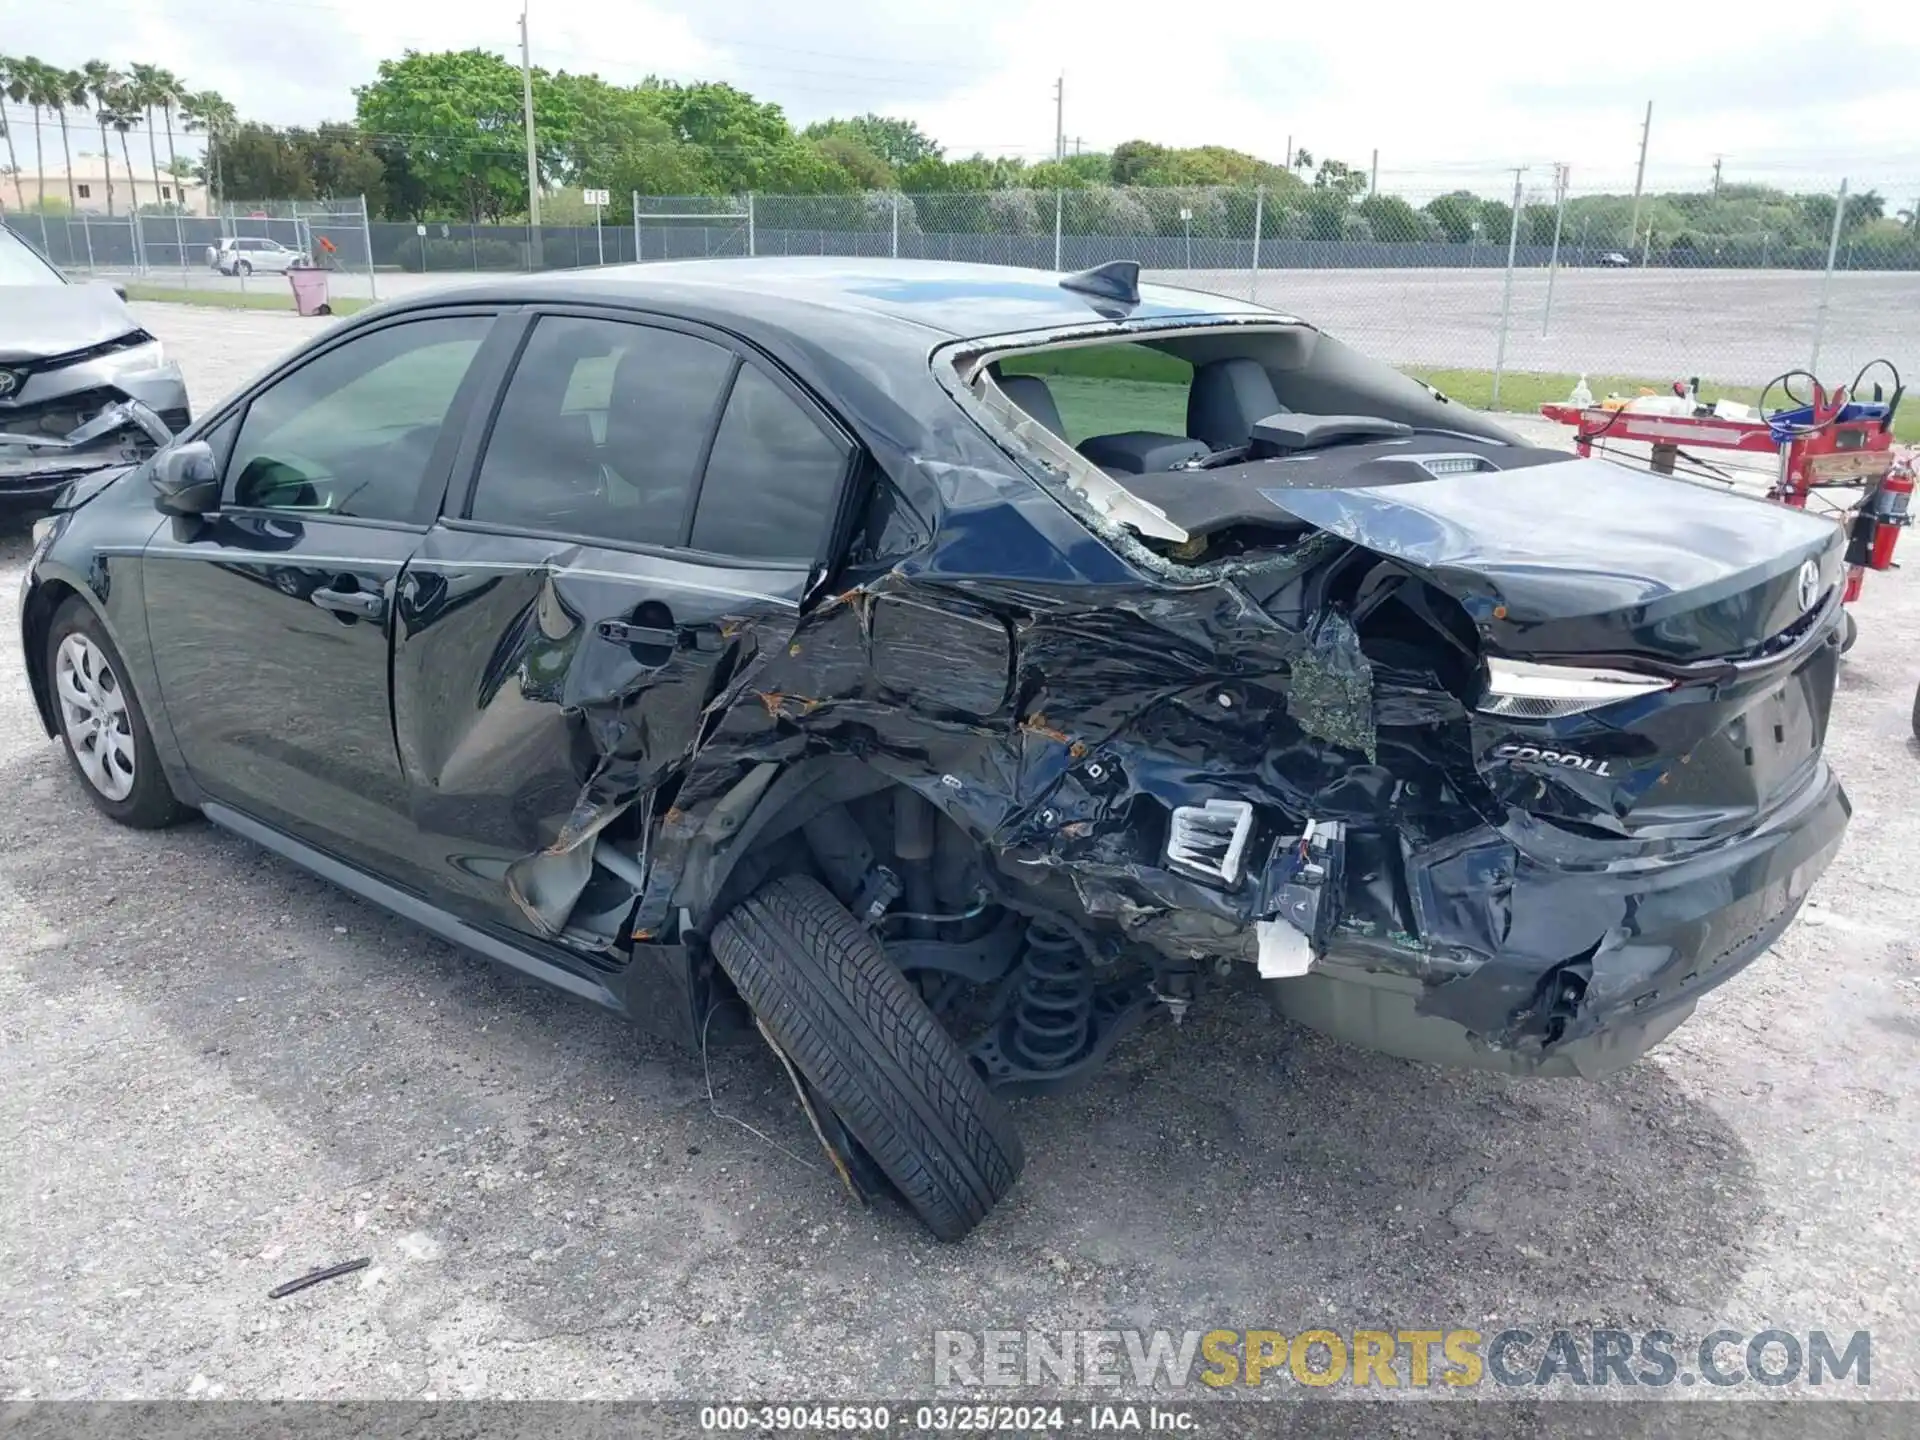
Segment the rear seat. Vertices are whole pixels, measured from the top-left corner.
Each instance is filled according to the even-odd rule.
[[[1196,368],[1188,396],[1186,434],[1216,451],[1249,444],[1253,425],[1268,416],[1288,410],[1278,400],[1266,370],[1252,358],[1238,357],[1215,361]]]

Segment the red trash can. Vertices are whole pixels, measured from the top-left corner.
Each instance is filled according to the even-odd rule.
[[[302,316],[326,316],[332,314],[329,302],[328,275],[324,269],[308,266],[294,266],[285,271],[290,284],[297,312]]]

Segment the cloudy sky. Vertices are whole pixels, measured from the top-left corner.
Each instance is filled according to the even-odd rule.
[[[781,104],[796,122],[869,110],[911,116],[953,152],[1046,156],[1054,140],[1054,77],[1065,72],[1067,135],[1094,150],[1137,136],[1171,144],[1224,143],[1279,160],[1288,142],[1364,167],[1377,146],[1384,188],[1496,188],[1500,168],[1529,165],[1528,185],[1550,185],[1553,161],[1570,162],[1576,188],[1629,186],[1645,101],[1656,102],[1649,186],[1699,186],[1720,154],[1727,177],[1796,185],[1854,177],[1908,203],[1920,189],[1920,5],[1880,6],[1870,23],[1843,34],[1799,0],[1753,0],[1741,6],[1598,7],[1489,0],[1463,7],[1404,0],[1320,7],[1252,0],[1007,0],[935,6],[899,0],[529,0],[535,63],[631,82],[645,75],[728,81]],[[517,53],[519,0],[14,0],[0,44],[54,62],[151,60],[225,94],[246,117],[291,124],[352,115],[352,88],[400,50],[482,46]]]

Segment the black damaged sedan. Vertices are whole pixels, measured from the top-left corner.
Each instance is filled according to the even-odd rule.
[[[1001,1098],[1084,1082],[1143,1019],[1181,1015],[1244,965],[1283,1013],[1358,1045],[1417,1059],[1548,1075],[1598,1075],[1634,1060],[1782,933],[1840,843],[1849,807],[1821,752],[1838,658],[1841,531],[1809,515],[1522,443],[1499,426],[1281,313],[1139,281],[1128,263],[1070,276],[976,266],[825,260],[700,262],[509,280],[386,306],[326,332],[138,467],[86,479],[38,529],[20,620],[37,707],[96,807],[134,827],[202,814],[457,943],[695,1045],[756,1022],[850,1190],[896,1191],[939,1236],[964,1235],[1016,1181],[1023,1152]]]

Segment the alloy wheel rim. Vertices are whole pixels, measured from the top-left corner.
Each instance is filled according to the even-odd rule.
[[[99,794],[112,801],[126,800],[135,783],[135,751],[125,691],[102,650],[87,637],[75,631],[62,641],[56,654],[55,683],[65,737],[82,773]]]

